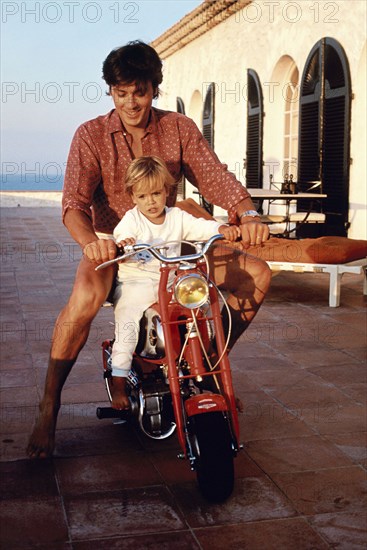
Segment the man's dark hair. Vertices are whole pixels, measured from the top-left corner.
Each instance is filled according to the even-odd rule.
[[[158,97],[159,92],[158,88],[161,83],[163,78],[162,71],[162,62],[155,50],[149,45],[138,40],[132,41],[123,46],[116,49],[112,50],[103,63],[103,77],[109,87],[118,85],[123,83],[128,84],[136,83],[140,87],[145,89],[148,82],[152,82],[154,97]]]

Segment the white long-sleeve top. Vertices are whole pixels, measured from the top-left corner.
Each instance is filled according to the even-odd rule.
[[[137,244],[146,243],[155,245],[173,241],[190,240],[206,240],[217,233],[221,224],[214,220],[206,220],[202,218],[197,218],[176,207],[166,208],[165,221],[161,224],[155,224],[150,221],[135,207],[127,212],[115,228],[113,235],[117,243],[128,238],[134,238]],[[160,262],[154,258],[148,251],[142,251],[120,263],[118,270],[118,280],[122,281],[145,277],[159,278]],[[180,256],[180,243],[176,242],[168,245],[169,249],[166,253],[168,257]]]

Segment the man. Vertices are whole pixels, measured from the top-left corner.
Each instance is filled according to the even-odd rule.
[[[87,122],[78,128],[72,142],[66,169],[63,196],[63,220],[71,235],[83,250],[83,257],[79,265],[70,299],[57,319],[51,350],[43,398],[40,404],[40,413],[29,442],[28,453],[31,458],[50,456],[53,452],[56,423],[61,397],[61,391],[69,373],[88,337],[90,326],[99,309],[110,293],[115,277],[114,267],[95,272],[96,265],[116,257],[117,249],[111,235],[114,228],[127,210],[133,207],[131,197],[124,190],[124,179],[127,168],[134,158],[145,155],[155,155],[163,159],[176,182],[184,175],[211,202],[228,210],[230,222],[240,222],[243,248],[260,244],[269,238],[268,228],[260,222],[248,192],[216,157],[193,122],[183,115],[152,108],[152,100],[158,96],[158,88],[162,81],[162,62],[153,48],[137,40],[112,51],[105,60],[103,67],[103,77],[109,87],[115,108],[108,114]],[[270,283],[270,271],[265,262],[237,251],[225,251],[221,248],[213,253],[211,267],[216,283],[230,292],[228,300],[232,317],[233,326],[230,348],[247,327],[260,307]],[[176,196],[170,196],[167,203],[173,205]],[[228,320],[224,315],[224,323],[228,325]]]

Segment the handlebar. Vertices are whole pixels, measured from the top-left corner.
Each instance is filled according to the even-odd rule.
[[[105,268],[113,264],[121,261],[128,257],[135,255],[138,251],[147,250],[157,259],[162,262],[169,264],[178,263],[182,261],[196,261],[203,257],[217,240],[223,240],[224,236],[221,234],[216,234],[207,240],[203,246],[202,250],[193,254],[185,255],[184,256],[170,257],[165,256],[156,249],[162,248],[167,243],[162,243],[158,245],[143,244],[145,243],[130,245],[125,248],[126,252],[122,255],[98,265],[94,270],[97,271]]]

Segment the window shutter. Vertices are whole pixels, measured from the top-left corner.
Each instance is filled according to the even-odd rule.
[[[182,99],[183,98],[177,97],[176,100],[176,110],[177,112],[185,115],[185,108],[184,103]]]
[[[259,77],[254,70],[248,68],[247,75],[247,87],[248,93],[247,116],[247,133],[246,156],[246,187],[249,188],[263,187],[263,99]]]
[[[186,197],[185,178],[183,174],[177,186],[177,194],[184,198]],[[184,103],[181,97],[177,97],[176,100],[176,110],[177,112],[185,115],[185,108]]]
[[[315,180],[321,181],[320,192],[324,192],[329,196],[321,203],[326,216],[326,222],[322,227],[323,234],[347,236],[348,222],[349,166],[351,89],[348,63],[343,49],[334,39],[324,38],[315,45],[308,58],[302,78],[300,104],[299,149],[299,191],[307,191]],[[298,209],[306,211],[309,205],[299,200]],[[315,229],[320,231],[321,226]]]
[[[215,95],[214,82],[209,85],[204,102],[203,117],[203,133],[204,137],[207,141],[212,149],[214,149],[214,99]]]
[[[327,213],[327,222],[330,227],[330,234],[346,236],[348,227],[349,193],[350,136],[351,87],[350,82],[349,69],[345,53],[341,46],[334,40],[326,37],[323,44],[325,85],[324,110],[324,125],[322,169],[323,190],[328,196],[325,202],[325,209]]]
[[[205,98],[204,103],[202,123],[203,129],[203,135],[206,140],[212,149],[214,150],[214,127],[215,105],[215,85],[213,81],[209,86]],[[213,205],[206,200],[202,195],[198,195],[200,196],[200,203],[205,209],[205,210],[211,214],[213,214]]]
[[[305,69],[301,81],[300,115],[299,149],[298,186],[300,191],[307,191],[311,185],[309,182],[320,180],[320,161],[319,152],[320,130],[319,98],[320,94],[320,55],[319,48],[315,48],[311,53],[306,63]],[[299,203],[298,208],[307,207],[306,203]]]

